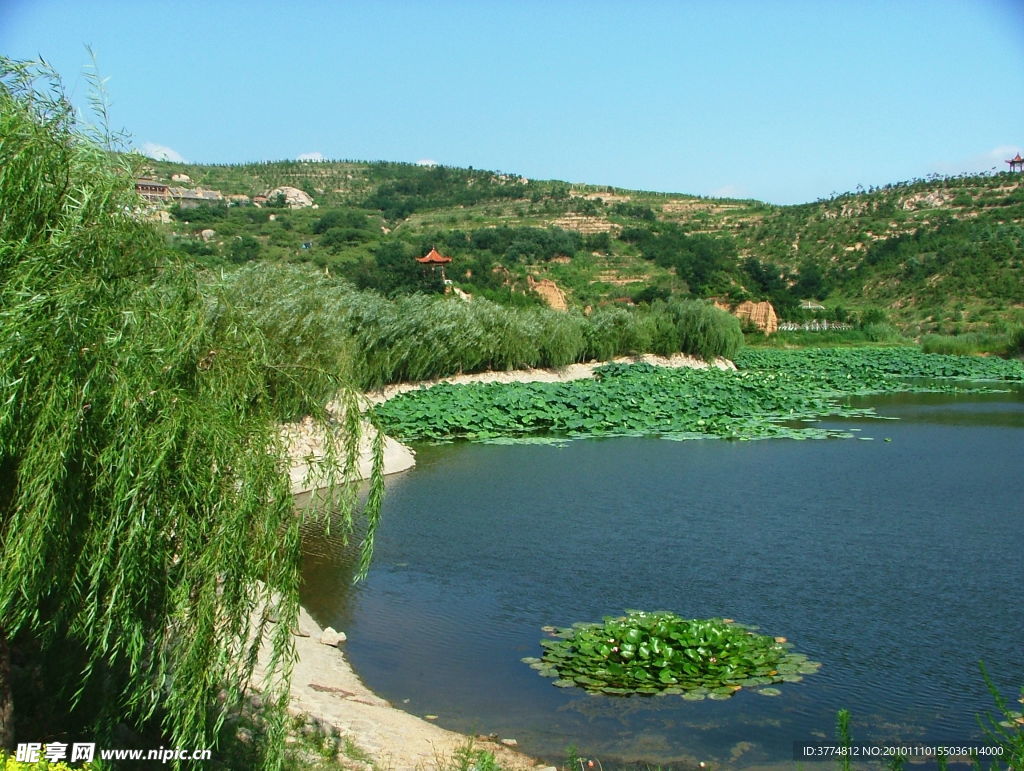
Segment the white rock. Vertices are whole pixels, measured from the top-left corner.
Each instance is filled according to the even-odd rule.
[[[283,195],[286,206],[290,208],[299,208],[312,207],[313,203],[312,199],[307,193],[300,189],[288,186],[281,186],[269,191],[265,194],[268,199],[272,200],[279,194]]]
[[[347,640],[347,636],[342,632],[338,632],[331,627],[327,627],[322,631],[319,642],[325,645],[333,646],[337,646]]]

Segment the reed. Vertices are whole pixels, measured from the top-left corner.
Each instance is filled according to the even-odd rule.
[[[743,346],[743,337],[739,321],[731,315],[705,302],[697,301],[680,301],[667,304],[666,310],[674,320],[678,337],[677,350],[710,360],[716,357],[734,358]]]
[[[389,299],[371,291],[359,291],[342,280],[295,266],[249,265],[211,279],[230,303],[242,307],[273,348],[275,355],[292,366],[333,368],[358,388],[373,388],[396,382],[428,380],[463,373],[533,367],[557,368],[589,359],[606,360],[619,356],[651,352],[666,355],[681,351],[706,358],[735,355],[742,341],[738,322],[731,316],[702,302],[662,303],[646,308],[601,307],[588,316],[537,307],[511,308],[479,298],[467,303],[457,298],[417,295]]]
[[[943,335],[935,334],[923,336],[920,343],[921,349],[926,353],[934,353],[952,355],[992,354],[1014,356],[1015,342],[1014,331],[1008,332],[972,332],[956,335]],[[1016,330],[1018,341],[1016,345],[1018,352],[1021,350],[1020,343],[1024,342],[1024,337],[1020,330]]]

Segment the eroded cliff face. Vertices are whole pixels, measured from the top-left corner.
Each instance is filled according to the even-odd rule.
[[[746,300],[733,308],[722,302],[716,301],[715,306],[729,312],[742,321],[748,321],[765,334],[772,334],[778,330],[778,318],[774,308],[769,301],[754,302]]]
[[[550,308],[560,311],[568,311],[567,295],[552,279],[542,279],[538,280],[528,274],[526,278],[527,286],[526,291],[535,292]],[[513,292],[524,292],[519,283],[510,271],[502,265],[496,265],[493,269],[493,273],[501,275],[503,286],[509,287]]]
[[[548,306],[555,310],[564,311],[568,310],[567,298],[565,293],[553,280],[547,279],[536,280],[531,276],[527,275],[527,279],[528,287],[542,298]]]

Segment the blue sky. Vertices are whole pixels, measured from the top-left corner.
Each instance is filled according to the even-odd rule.
[[[307,155],[360,160],[429,161],[573,181],[704,195],[750,197],[777,203],[801,203],[838,192],[925,176],[1007,168],[1003,160],[1024,149],[1024,0],[617,0],[447,0],[355,2],[192,0],[0,0],[0,53],[16,59],[43,57],[61,73],[76,102],[87,102],[88,43],[107,82],[113,127],[127,130],[137,147],[197,162],[276,160]]]

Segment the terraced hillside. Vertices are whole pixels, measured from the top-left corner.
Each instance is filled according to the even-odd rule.
[[[226,196],[191,209],[169,198],[152,206],[171,211],[166,228],[173,245],[211,266],[260,259],[311,262],[349,278],[358,285],[391,294],[444,289],[439,272],[422,269],[414,260],[434,247],[454,259],[444,277],[462,292],[518,305],[543,302],[531,286],[552,280],[572,307],[651,301],[675,295],[714,297],[730,302],[770,300],[784,319],[885,317],[912,332],[960,332],[1024,322],[1024,174],[926,179],[846,194],[808,204],[781,207],[750,200],[719,199],[529,179],[513,174],[435,166],[387,163],[293,161],[229,166],[208,166],[151,161],[143,173],[171,185],[173,175],[187,175],[189,185]],[[285,186],[304,191],[313,206],[289,208],[281,196],[249,206],[241,197],[265,195]]]

